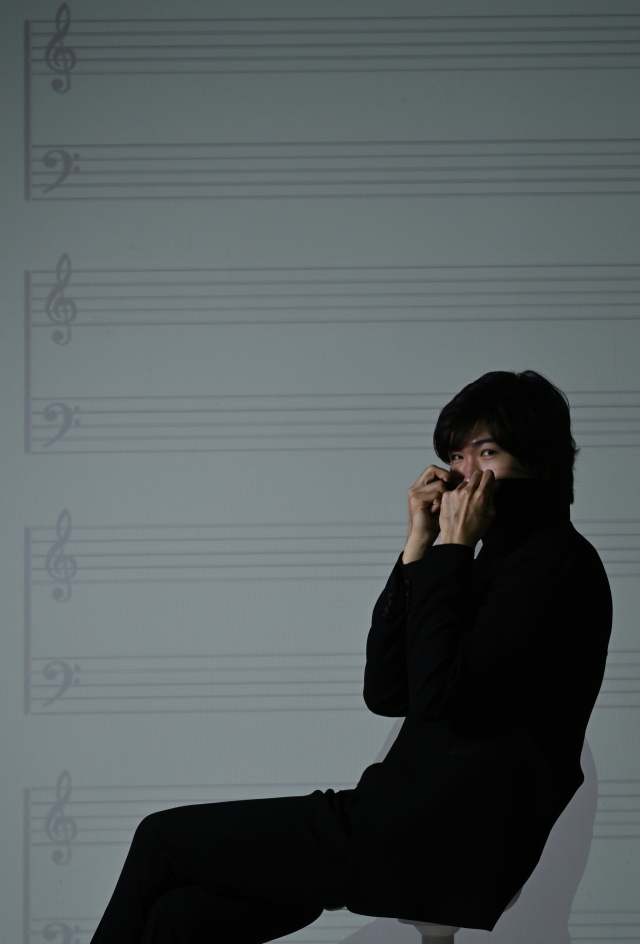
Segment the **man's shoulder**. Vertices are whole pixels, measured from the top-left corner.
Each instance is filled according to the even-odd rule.
[[[541,528],[532,533],[517,549],[516,554],[539,557],[552,566],[561,562],[565,566],[572,564],[582,570],[587,569],[606,579],[606,572],[598,550],[574,525],[572,521],[567,520],[558,524]]]

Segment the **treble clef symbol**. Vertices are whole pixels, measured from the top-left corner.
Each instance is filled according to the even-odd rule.
[[[70,325],[77,316],[77,307],[73,299],[66,297],[64,292],[69,283],[71,276],[71,264],[69,256],[65,253],[59,259],[56,268],[56,283],[50,292],[45,302],[45,311],[50,320],[55,324],[64,326],[64,331],[57,329],[52,333],[52,339],[56,344],[63,345],[68,344],[71,338],[71,332]]]
[[[47,44],[44,55],[46,65],[54,72],[61,74],[64,78],[57,76],[52,81],[52,88],[59,93],[66,93],[70,87],[70,81],[69,72],[75,67],[77,59],[74,50],[64,45],[64,39],[70,29],[71,17],[68,5],[63,2],[56,13],[55,22],[56,31]]]
[[[56,801],[51,807],[47,815],[44,828],[47,835],[56,845],[63,845],[64,849],[56,848],[52,854],[52,860],[58,864],[67,864],[71,857],[71,845],[77,833],[77,827],[75,821],[70,817],[64,815],[64,808],[70,798],[71,790],[71,780],[68,771],[63,771],[58,778],[56,785]]]
[[[80,931],[80,927],[76,925],[72,928],[64,922],[49,922],[42,930],[42,937],[47,941],[56,941],[60,944],[73,944],[73,936]]]
[[[58,602],[65,602],[71,597],[71,582],[77,571],[77,563],[73,556],[65,554],[63,549],[71,534],[71,520],[70,513],[65,509],[59,515],[56,524],[56,531],[57,539],[51,546],[46,556],[45,565],[47,572],[52,578],[65,584],[65,588],[57,587],[52,591],[53,598]]]

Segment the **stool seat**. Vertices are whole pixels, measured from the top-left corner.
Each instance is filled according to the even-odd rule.
[[[454,940],[454,936],[460,929],[460,927],[407,919],[398,919],[400,923],[413,925],[421,935],[424,944],[455,944]],[[506,911],[513,906],[521,895],[522,887],[514,896],[504,910]]]
[[[423,941],[427,941],[431,944],[454,944],[454,936],[461,927],[424,922],[417,922],[406,919],[398,919],[400,923],[413,925],[421,934]]]
[[[454,940],[454,936],[460,929],[460,927],[440,924],[408,919],[397,919],[400,923],[412,925],[416,928],[421,935],[424,944],[455,944]],[[504,910],[506,911],[516,903],[522,892],[522,887],[514,896]],[[346,910],[346,906],[334,908],[324,908],[328,911]]]

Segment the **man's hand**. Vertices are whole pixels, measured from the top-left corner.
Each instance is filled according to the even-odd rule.
[[[452,484],[452,473],[447,470],[431,464],[408,490],[409,522],[409,532],[402,561],[407,564],[422,557],[426,549],[434,543],[440,531],[439,519],[442,496]]]
[[[466,545],[473,548],[486,532],[497,515],[493,499],[495,489],[500,488],[500,483],[496,481],[492,470],[481,471],[476,470],[467,482],[462,482],[454,490],[445,492],[442,496],[442,506],[440,511],[439,522],[441,530],[441,544],[453,543]]]

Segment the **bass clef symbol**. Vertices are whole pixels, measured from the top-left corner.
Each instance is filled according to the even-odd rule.
[[[54,148],[46,152],[43,157],[43,163],[49,169],[56,169],[59,161],[61,165],[58,175],[52,183],[47,187],[43,189],[42,193],[45,194],[62,184],[72,172],[79,173],[79,167],[76,162],[80,159],[79,153],[70,154],[68,151],[60,148]]]
[[[48,317],[54,324],[64,326],[64,331],[57,328],[52,334],[52,340],[59,345],[67,345],[71,338],[71,332],[70,325],[77,316],[77,307],[73,299],[69,298],[65,295],[65,290],[69,283],[71,276],[71,264],[69,256],[65,253],[60,258],[56,266],[56,282],[45,302],[45,310]]]
[[[52,81],[52,88],[59,93],[66,93],[70,87],[70,79],[69,72],[75,67],[77,59],[74,50],[64,44],[64,39],[69,30],[71,22],[70,9],[66,3],[62,3],[55,16],[55,25],[56,31],[47,44],[44,55],[46,65],[54,72],[59,74]]]
[[[80,425],[80,419],[76,416],[80,411],[80,407],[76,405],[73,409],[63,402],[55,402],[47,405],[43,411],[43,417],[49,422],[54,422],[60,415],[62,418],[62,424],[60,428],[53,437],[43,443],[44,448],[49,446],[64,436],[71,427]]]
[[[52,854],[52,860],[58,864],[68,864],[71,857],[71,845],[77,833],[77,827],[75,821],[71,817],[64,815],[64,808],[70,798],[71,790],[71,780],[68,771],[63,771],[58,778],[56,785],[56,800],[51,807],[45,820],[45,831],[50,840],[57,845],[65,848],[56,848]]]
[[[64,553],[64,546],[69,539],[71,532],[71,519],[69,511],[65,509],[59,515],[56,524],[56,540],[51,546],[46,556],[45,565],[48,574],[55,580],[65,584],[65,588],[55,587],[52,592],[53,598],[58,602],[65,602],[71,597],[71,582],[77,571],[77,563],[74,557]]]
[[[56,692],[49,698],[43,702],[43,707],[47,707],[55,701],[63,696],[72,685],[80,685],[80,679],[79,675],[80,669],[79,665],[72,666],[62,660],[53,660],[46,665],[43,670],[44,677],[48,681],[56,682],[59,686]]]

